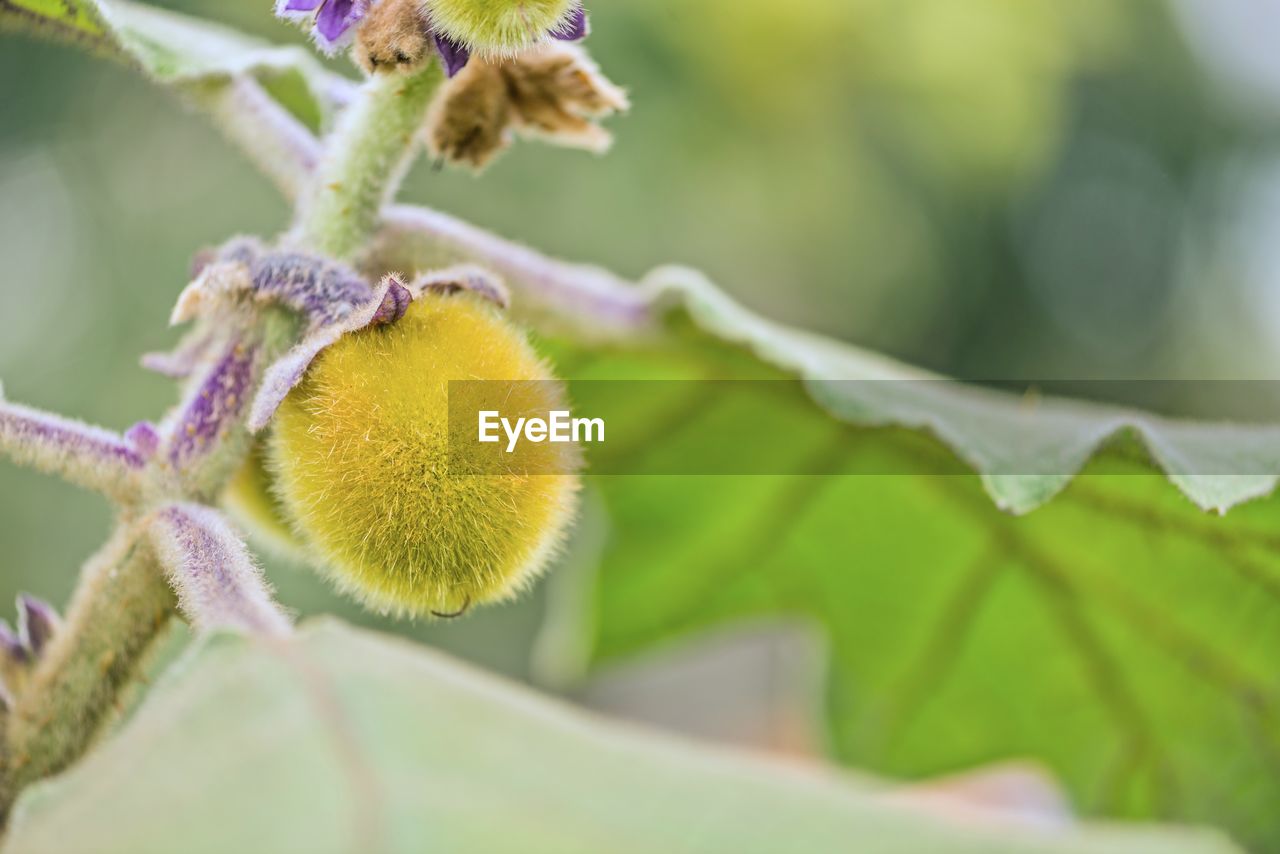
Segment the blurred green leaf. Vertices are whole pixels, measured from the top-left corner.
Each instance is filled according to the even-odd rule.
[[[0,0],[0,29],[17,29],[75,44],[134,65],[157,82],[187,92],[208,95],[207,86],[223,86],[240,77],[258,78],[298,118],[315,128],[322,118],[327,118],[347,81],[323,68],[310,51],[298,46],[277,46],[241,34],[220,25],[125,0]]]
[[[1039,852],[1230,852],[1233,847],[1211,833],[1133,828],[1040,831],[988,830],[943,821],[882,800],[879,784],[695,746],[609,725],[404,643],[323,621],[285,644],[261,644],[227,635],[201,641],[161,682],[124,730],[66,776],[33,789],[19,804],[5,850],[10,854],[271,851],[340,852],[432,851],[535,854],[668,851],[803,852],[844,850],[855,839],[860,851]]]
[[[1274,475],[1207,475],[1212,471],[1278,471],[1276,430],[1180,422],[1119,408],[1016,397],[935,380],[879,357],[768,322],[747,312],[701,280],[667,276],[694,322],[677,322],[665,340],[607,349],[565,346],[558,358],[570,378],[803,378],[769,405],[748,412],[730,390],[707,385],[689,400],[664,408],[643,400],[633,418],[663,421],[651,445],[629,449],[635,472],[731,452],[760,469],[814,475],[731,477],[614,476],[595,479],[611,512],[612,534],[598,576],[571,601],[591,603],[579,631],[580,648],[561,648],[562,662],[603,664],[744,616],[780,615],[817,620],[830,641],[829,724],[836,753],[854,765],[897,776],[932,775],[1008,757],[1036,757],[1066,780],[1079,806],[1091,813],[1216,822],[1269,849],[1280,843],[1280,733],[1280,542],[1272,498],[1225,510],[1275,488]],[[579,413],[591,414],[593,382],[571,385]]]

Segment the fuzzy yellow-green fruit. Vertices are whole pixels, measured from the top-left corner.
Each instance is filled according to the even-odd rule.
[[[432,24],[437,31],[477,53],[492,55],[508,55],[526,49],[544,38],[552,31],[561,28],[578,5],[577,0],[432,0],[429,6]]]
[[[270,446],[275,489],[292,524],[338,586],[375,610],[394,613],[451,615],[475,605],[509,598],[536,578],[558,546],[577,503],[576,450],[572,445],[534,444],[520,450],[519,468],[495,475],[488,453],[499,446],[449,441],[449,380],[502,380],[504,415],[564,409],[563,389],[526,340],[495,305],[473,294],[427,293],[413,302],[399,322],[350,334],[322,353],[277,413]]]
[[[266,448],[260,443],[255,444],[246,460],[228,485],[223,495],[223,504],[238,524],[259,544],[275,554],[296,561],[306,560],[306,549],[290,527],[284,507],[275,494],[272,476],[267,469]]]

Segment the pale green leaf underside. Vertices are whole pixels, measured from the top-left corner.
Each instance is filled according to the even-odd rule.
[[[963,827],[880,802],[875,783],[779,764],[611,725],[406,644],[326,622],[308,627],[296,641],[270,647],[227,636],[203,641],[161,681],[126,728],[67,775],[31,790],[20,802],[4,851],[19,854],[271,851],[526,854],[693,852],[900,852],[1194,854],[1235,850],[1210,832],[1113,827],[1037,834]]]
[[[1240,503],[1273,493],[1280,473],[1280,425],[1238,425],[1170,419],[1135,410],[1050,398],[1036,401],[1034,411],[1018,396],[943,382],[941,378],[872,353],[769,321],[744,309],[695,272],[673,268],[655,272],[650,280],[656,300],[673,300],[684,306],[698,325],[717,339],[744,345],[768,363],[787,370],[806,380],[815,399],[836,418],[864,426],[899,426],[925,431],[937,437],[984,479],[984,484],[998,506],[1013,513],[1028,513],[1060,492],[1101,447],[1130,432],[1140,440],[1156,465],[1199,508],[1223,512]]]

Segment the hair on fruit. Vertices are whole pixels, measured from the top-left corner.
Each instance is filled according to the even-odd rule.
[[[520,412],[564,408],[562,388],[522,334],[493,302],[477,294],[426,289],[397,322],[350,333],[320,355],[277,413],[270,445],[270,467],[279,501],[293,528],[322,563],[336,585],[377,611],[452,616],[473,606],[511,597],[539,575],[556,549],[577,503],[576,448],[563,445],[535,445],[524,451],[523,470],[499,474],[486,470],[480,447],[449,441],[450,380],[510,381],[504,400]]]

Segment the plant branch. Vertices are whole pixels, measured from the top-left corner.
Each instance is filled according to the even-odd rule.
[[[134,499],[139,491],[140,474],[146,463],[144,454],[125,438],[115,433],[70,419],[4,401],[0,395],[0,452],[17,462],[60,477],[75,485],[105,494],[119,502]]]
[[[133,527],[123,523],[101,552],[87,563],[62,627],[44,651],[33,674],[16,699],[5,725],[4,779],[0,789],[0,815],[6,815],[18,793],[30,783],[63,770],[86,750],[115,712],[121,691],[135,675],[143,658],[174,613],[174,597],[150,548]]]
[[[656,311],[647,291],[601,267],[558,260],[448,215],[420,207],[399,205],[389,208],[368,252],[369,263],[384,268],[370,272],[379,273],[395,270],[411,273],[462,263],[477,263],[498,273],[520,296],[520,312],[537,314],[574,326],[574,330],[589,338],[603,339],[635,333],[653,325]]]
[[[328,142],[308,191],[301,198],[295,237],[308,248],[343,261],[356,258],[378,225],[382,208],[393,196],[419,148],[422,125],[428,106],[445,76],[438,62],[431,62],[410,76],[391,73],[374,75],[360,91],[356,101],[345,110]]]

